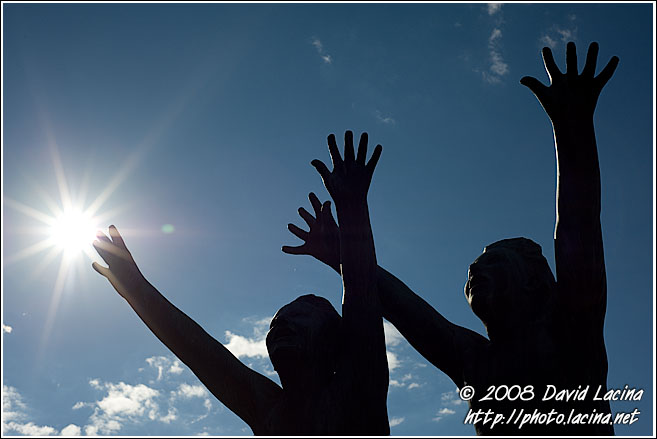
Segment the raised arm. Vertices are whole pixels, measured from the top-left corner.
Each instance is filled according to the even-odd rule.
[[[463,383],[463,359],[466,351],[471,350],[486,343],[486,339],[479,334],[450,322],[400,280],[382,267],[376,266],[376,285],[383,316],[392,323],[419,353],[449,376],[460,387]],[[340,249],[339,228],[331,213],[330,200],[322,204],[314,193],[310,193],[309,199],[314,211],[314,216],[301,206],[299,214],[309,227],[309,231],[305,231],[293,224],[288,224],[288,230],[305,242],[299,246],[285,246],[281,249],[287,254],[300,254],[312,256],[331,267],[340,274]]]
[[[600,218],[600,174],[593,120],[593,115],[601,90],[614,73],[619,59],[614,56],[598,76],[594,77],[599,44],[594,42],[590,45],[583,71],[578,75],[575,43],[570,42],[567,46],[566,57],[566,74],[560,72],[548,47],[542,51],[545,67],[550,78],[550,86],[545,86],[533,77],[522,77],[521,83],[529,88],[537,98],[550,118],[553,126],[557,163],[557,210],[555,230],[555,260],[561,305],[576,311],[597,310],[596,316],[604,319],[606,304],[606,280]]]
[[[113,225],[109,229],[111,239],[101,232],[98,233],[94,246],[99,254],[110,267],[106,268],[95,262],[92,268],[108,279],[117,292],[124,298],[153,333],[182,361],[187,365],[208,389],[217,398],[241,418],[258,434],[263,419],[273,403],[278,399],[282,390],[279,386],[267,378],[244,365],[220,343],[212,337],[195,322],[171,303],[152,286],[141,273],[118,231]]]
[[[389,434],[386,404],[388,385],[388,372],[381,310],[376,290],[376,259],[367,201],[367,195],[374,169],[381,153],[381,146],[377,145],[369,162],[365,163],[368,139],[366,133],[362,133],[356,157],[354,153],[353,134],[348,130],[345,134],[344,160],[340,155],[333,134],[328,137],[329,150],[333,163],[333,170],[329,171],[322,161],[316,160],[312,162],[320,174],[327,189],[335,203],[339,224],[341,273],[343,282],[342,324],[344,337],[344,350],[337,373],[345,403],[347,416],[354,419],[355,434]]]

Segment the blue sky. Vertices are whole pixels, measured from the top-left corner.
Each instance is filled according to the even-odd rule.
[[[646,390],[640,402],[611,403],[613,412],[641,410],[638,423],[615,427],[618,435],[649,435],[654,427],[654,351],[653,4],[324,4],[318,5],[228,4],[3,4],[3,151],[2,298],[3,434],[250,435],[249,427],[206,392],[193,374],[158,341],[83,254],[65,258],[43,241],[43,216],[53,217],[50,205],[61,206],[68,191],[73,204],[85,207],[95,203],[103,227],[116,224],[143,273],[164,295],[253,368],[277,380],[262,344],[268,321],[280,307],[306,292],[326,297],[340,310],[341,282],[335,272],[309,257],[282,254],[280,246],[300,243],[286,228],[287,223],[303,224],[296,211],[314,190],[323,202],[328,196],[310,160],[328,160],[326,135],[368,131],[371,143],[384,145],[368,197],[378,261],[454,323],[485,333],[462,295],[468,267],[487,243],[522,235],[537,241],[554,269],[555,163],[551,124],[536,100],[518,81],[527,74],[547,82],[539,49],[551,45],[559,67],[564,68],[566,41],[577,43],[580,69],[589,43],[599,41],[598,71],[615,54],[621,63],[599,99],[595,120],[602,179],[602,218],[608,285],[608,304],[605,328],[610,388],[634,387]],[[388,403],[392,435],[474,435],[474,427],[462,424],[468,405],[460,403],[453,383],[416,353],[391,326],[386,326],[391,380]]]

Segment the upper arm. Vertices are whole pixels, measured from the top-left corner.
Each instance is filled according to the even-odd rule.
[[[208,335],[212,340],[208,345],[204,356],[188,364],[192,370],[214,396],[243,420],[258,434],[273,407],[282,395],[282,389],[271,380],[246,366],[220,343]]]
[[[606,275],[600,221],[596,220],[588,224],[563,224],[557,223],[555,234],[555,254],[556,274],[560,306],[576,311],[590,311],[597,310],[603,313],[606,306]]]
[[[350,435],[390,435],[387,411],[387,399],[389,376],[384,333],[380,309],[376,295],[372,294],[370,301],[366,302],[358,299],[346,301],[343,305],[343,346],[336,373],[336,383],[339,387],[340,403]],[[345,297],[349,296],[349,289],[345,285]]]
[[[269,379],[247,367],[240,361],[224,346],[205,331],[201,326],[171,303],[154,288],[150,283],[146,283],[139,294],[129,303],[149,328],[182,362],[186,364],[208,389],[212,394],[253,428],[257,428],[258,423],[277,400],[283,390]]]
[[[445,318],[401,281],[383,268],[379,267],[377,273],[377,283],[384,317],[392,323],[415,349],[427,360],[445,373],[458,385],[462,385],[464,365],[464,358],[469,357],[468,352],[479,349],[488,342],[486,338],[475,332],[452,323]]]

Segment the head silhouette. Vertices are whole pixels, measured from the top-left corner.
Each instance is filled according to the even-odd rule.
[[[331,378],[335,369],[335,360],[338,353],[338,344],[340,337],[341,317],[327,299],[310,294],[302,296],[281,308],[272,319],[266,341],[268,352],[274,368],[279,374],[282,384],[298,375],[310,373],[319,377]]]
[[[464,291],[471,308],[484,324],[492,341],[497,336],[512,337],[525,330],[527,324],[538,322],[551,310],[552,300],[552,293],[555,283],[554,277],[540,246],[531,240],[524,238],[514,238],[498,241],[486,247],[481,255],[470,265]]]

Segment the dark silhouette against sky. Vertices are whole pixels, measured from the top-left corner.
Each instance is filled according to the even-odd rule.
[[[376,260],[367,204],[367,195],[374,170],[381,153],[381,145],[377,146],[370,160],[366,165],[367,134],[362,135],[358,148],[358,155],[354,158],[353,135],[349,130],[345,135],[344,160],[341,158],[333,134],[327,139],[334,168],[332,172],[319,160],[313,161],[335,203],[340,225],[340,256],[344,289],[342,318],[327,300],[313,295],[302,296],[280,309],[273,318],[266,340],[270,358],[280,378],[282,387],[244,365],[227,349],[157,291],[142,275],[117,229],[110,225],[110,238],[100,231],[94,246],[109,268],[94,262],[92,267],[107,279],[157,337],[179,358],[183,361],[218,399],[247,423],[256,435],[388,435],[390,431],[386,403],[388,384],[388,374],[382,318],[376,287]]]
[[[556,282],[539,245],[526,238],[505,239],[489,245],[469,267],[465,296],[473,311],[486,327],[488,338],[450,322],[393,275],[378,266],[377,284],[384,315],[425,358],[448,375],[459,388],[474,386],[476,397],[469,401],[472,410],[492,411],[511,419],[514,409],[547,413],[552,409],[567,415],[572,408],[577,413],[610,413],[609,401],[592,401],[596,391],[601,388],[600,396],[606,392],[608,364],[603,334],[607,291],[600,219],[600,175],[593,121],[593,115],[599,94],[616,69],[619,58],[613,57],[599,75],[594,77],[599,44],[590,44],[583,71],[578,75],[575,43],[567,44],[566,73],[559,70],[548,47],[543,49],[543,59],[551,83],[547,87],[533,77],[523,77],[520,82],[532,91],[547,113],[553,125],[557,155],[557,213],[555,236]],[[306,242],[300,247],[283,247],[285,253],[311,255],[339,271],[337,225],[312,193],[310,199],[315,211],[314,219],[304,209],[299,212],[310,227],[308,234],[292,224],[289,230]],[[478,434],[510,435],[515,434],[549,435],[560,434],[607,435],[614,433],[612,425],[596,423],[582,425],[528,424],[520,429],[517,423],[484,424],[482,420],[474,425]],[[523,391],[531,385],[531,393],[522,394],[529,401],[481,401],[490,385],[521,386]],[[542,402],[550,384],[560,391],[590,388],[584,401],[560,403],[552,399]]]

